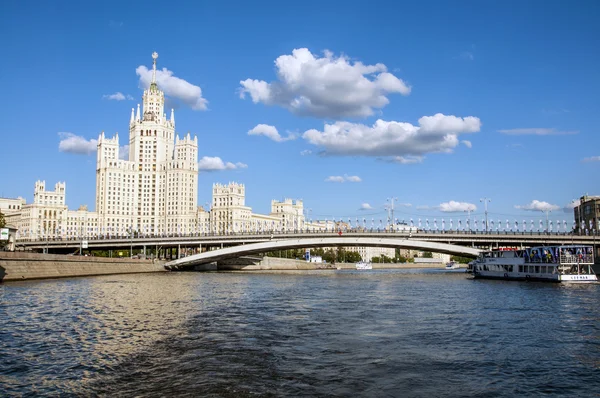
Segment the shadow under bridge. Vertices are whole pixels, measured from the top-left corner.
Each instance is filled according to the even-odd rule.
[[[198,265],[255,254],[290,249],[345,246],[356,247],[384,247],[421,250],[475,258],[482,251],[479,249],[451,244],[409,239],[374,237],[376,238],[363,237],[341,236],[339,237],[305,238],[295,239],[283,239],[271,240],[264,242],[241,245],[209,251],[179,259],[166,263],[164,268],[172,270],[181,270]]]

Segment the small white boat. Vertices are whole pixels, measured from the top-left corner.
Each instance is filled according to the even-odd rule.
[[[447,263],[445,267],[446,270],[450,270],[459,269],[460,267],[461,266],[457,263],[453,261],[451,261]]]
[[[372,268],[372,266],[370,262],[368,262],[360,261],[355,264],[357,270],[371,270]]]
[[[599,281],[593,269],[594,259],[592,246],[578,245],[565,245],[563,246],[541,246],[520,250],[496,250],[483,252],[474,263],[473,268],[474,279],[493,279],[539,281],[570,283],[590,283]]]

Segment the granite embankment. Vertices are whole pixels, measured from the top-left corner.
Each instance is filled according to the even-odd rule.
[[[335,269],[356,269],[355,263],[338,263],[334,264],[318,263],[311,263],[301,260],[267,257],[255,257],[248,256],[235,259],[220,261],[216,263],[207,264],[196,266],[195,270],[202,271],[214,271],[218,270],[229,271],[251,271],[266,270],[281,271],[304,270]],[[401,263],[397,264],[393,263],[372,263],[373,269],[402,269],[423,268],[442,269],[446,266],[441,263]]]
[[[0,252],[0,281],[8,281],[86,276],[133,273],[164,272],[163,262],[139,259],[131,259],[62,255],[44,254],[24,252]]]

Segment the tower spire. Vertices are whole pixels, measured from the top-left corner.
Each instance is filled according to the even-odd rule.
[[[158,57],[158,53],[157,52],[153,52],[152,56],[153,60],[153,71],[152,80],[151,84],[154,85],[156,84],[156,61]]]

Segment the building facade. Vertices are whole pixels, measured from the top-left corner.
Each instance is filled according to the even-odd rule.
[[[197,137],[191,138],[189,133],[181,138],[175,133],[175,119],[173,109],[169,119],[164,112],[165,93],[156,84],[156,60],[159,54],[153,53],[153,72],[150,87],[144,91],[142,99],[143,104],[141,113],[139,103],[136,112],[132,108],[129,126],[128,155],[127,160],[122,160],[119,156],[120,143],[118,133],[113,138],[106,138],[102,132],[98,140],[96,182],[96,210],[98,214],[98,234],[119,236],[134,233],[146,235],[160,235],[189,234],[197,230],[198,141]]]
[[[575,229],[576,233],[588,234],[593,233],[599,234],[600,228],[600,196],[591,196],[585,195],[580,198],[580,204],[574,208]]]

